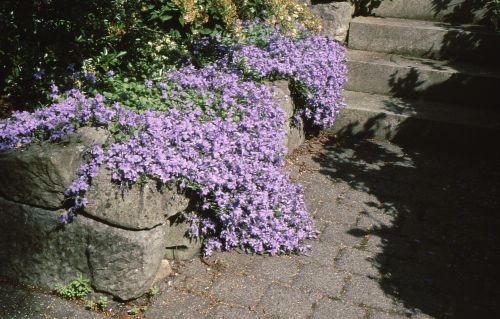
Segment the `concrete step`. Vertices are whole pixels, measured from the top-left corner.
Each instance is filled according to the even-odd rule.
[[[500,71],[492,68],[475,66],[450,64],[446,62],[420,58],[405,57],[392,54],[352,50],[347,51],[348,80],[346,86],[347,90],[370,93],[430,100],[479,108],[495,108],[500,109]]]
[[[467,25],[455,26],[448,23],[391,18],[367,17],[356,17],[351,21],[347,47],[354,49],[399,54],[404,55],[456,61],[469,61],[482,64],[500,64],[500,35],[484,27],[473,25]]]
[[[458,23],[476,23],[487,22],[488,10],[487,5],[492,0],[401,0],[388,0],[384,1],[379,1],[372,4],[373,8],[366,10],[371,14],[378,16],[437,21],[442,21]]]
[[[397,98],[381,95],[349,91],[345,91],[347,107],[341,111],[333,126],[329,131],[338,135],[354,136],[388,140],[400,143],[423,144],[436,143],[449,145],[453,144],[460,145],[467,143],[471,145],[482,143],[493,143],[489,145],[497,145],[500,134],[500,110],[480,110],[452,105]]]

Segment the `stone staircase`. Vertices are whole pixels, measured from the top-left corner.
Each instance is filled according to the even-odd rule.
[[[359,16],[351,20],[347,42],[348,81],[345,92],[347,104],[331,131],[338,135],[350,135],[421,144],[433,143],[462,145],[466,143],[476,145],[482,142],[498,144],[500,133],[500,34],[480,25],[456,23],[464,21],[478,22],[485,16],[482,7],[471,9],[465,14],[469,0],[450,0],[448,6],[437,12],[435,6],[438,0],[385,0],[378,3],[378,7],[372,10],[372,16]]]

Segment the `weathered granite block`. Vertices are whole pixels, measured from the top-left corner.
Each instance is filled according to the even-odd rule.
[[[63,211],[50,211],[8,201],[0,198],[0,251],[0,273],[23,283],[49,289],[53,289],[56,284],[61,283],[66,284],[77,277],[80,273],[91,279],[93,287],[98,291],[105,292],[124,300],[138,297],[147,291],[152,283],[164,255],[164,237],[167,230],[164,225],[150,230],[139,231],[120,229],[80,215],[76,217],[72,223],[62,227],[58,218]]]
[[[129,229],[149,229],[162,224],[166,224],[166,219],[171,216],[183,211],[188,207],[190,199],[180,193],[176,186],[164,187],[160,190],[155,181],[150,181],[144,185],[134,185],[131,189],[120,190],[116,184],[110,183],[111,179],[111,173],[105,169],[101,169],[100,174],[92,181],[92,185],[87,193],[89,203],[85,208],[85,212],[92,216],[116,226]]]
[[[76,178],[78,170],[82,162],[81,156],[86,146],[96,143],[104,143],[109,135],[105,131],[92,128],[82,128],[75,134],[56,144],[49,143],[35,144],[16,150],[0,153],[0,196],[13,201],[37,207],[41,207],[49,209],[58,209],[63,207],[64,193],[69,184]]]
[[[342,2],[318,3],[310,4],[311,11],[317,15],[322,20],[322,33],[329,38],[334,39],[342,43],[346,41],[350,23],[355,10],[354,4],[349,1],[344,1]]]
[[[302,123],[296,123],[293,118],[296,108],[292,99],[288,81],[284,80],[280,80],[278,81],[268,82],[266,84],[270,89],[274,99],[278,102],[286,114],[286,119],[284,127],[286,134],[285,141],[285,145],[287,148],[287,153],[290,154],[305,141],[305,137],[304,128]]]
[[[90,270],[88,265],[86,253],[87,245],[87,230],[81,227],[79,218],[73,223],[68,224],[64,229],[58,219],[63,210],[57,210],[53,211],[17,203],[0,198],[0,275],[17,280],[22,283],[52,289],[58,283],[67,283],[82,273],[85,277],[90,278]]]
[[[164,256],[164,237],[168,229],[163,225],[147,230],[127,230],[107,225],[91,219],[78,216],[80,227],[85,228],[88,234],[88,244],[86,249],[93,287],[98,291],[102,291],[126,300],[138,297],[148,291],[154,280]]]
[[[168,225],[168,231],[166,234],[164,241],[166,245],[166,257],[171,259],[182,260],[189,260],[201,253],[202,244],[201,240],[189,236],[190,223],[183,218],[182,213],[180,213],[169,218]]]

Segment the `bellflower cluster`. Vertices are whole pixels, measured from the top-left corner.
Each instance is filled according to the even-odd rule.
[[[202,197],[202,207],[214,213],[207,218],[198,217],[192,218],[192,234],[205,237],[205,254],[209,255],[214,250],[240,248],[253,252],[273,254],[306,250],[301,243],[304,239],[314,235],[311,218],[307,214],[299,187],[290,183],[287,176],[281,173],[284,152],[283,139],[284,112],[277,106],[266,86],[240,80],[236,74],[217,71],[212,65],[200,70],[190,67],[169,73],[166,80],[176,84],[176,90],[169,93],[175,95],[187,92],[198,92],[200,99],[196,102],[192,99],[186,104],[171,108],[165,112],[147,111],[129,122],[134,127],[142,127],[140,131],[132,136],[129,140],[111,145],[108,154],[108,168],[112,170],[114,180],[135,182],[142,176],[147,175],[166,183],[172,180],[180,181],[181,188],[185,181],[189,181]]]
[[[336,116],[345,103],[342,91],[346,81],[345,48],[337,42],[320,35],[311,35],[298,38],[283,35],[276,29],[273,34],[267,38],[264,45],[258,45],[250,41],[250,43],[233,46],[229,63],[238,67],[245,73],[262,78],[278,76],[288,78],[301,87],[301,93],[305,100],[305,108],[299,112],[307,119],[312,119],[314,124],[326,128],[332,125]]]
[[[76,128],[89,120],[90,116],[91,101],[83,93],[78,90],[72,90],[67,93],[66,97],[62,102],[53,104],[50,107],[38,109],[31,113],[25,111],[21,112],[14,112],[10,118],[5,120],[0,121],[0,151],[7,150],[36,141],[41,141],[45,140],[56,141],[65,135],[73,133]]]
[[[89,187],[90,187],[91,179],[98,176],[100,168],[105,158],[104,152],[101,145],[95,144],[83,154],[84,162],[80,167],[79,176],[70,186],[66,191],[65,194],[72,202],[66,213],[60,217],[62,224],[66,224],[71,221],[75,213],[84,209],[88,202],[85,194]]]
[[[61,220],[67,224],[78,210],[84,210],[87,203],[85,196],[92,180],[104,165],[112,174],[112,179],[120,185],[128,185],[152,178],[164,184],[175,182],[182,188],[187,187],[197,192],[201,199],[199,214],[190,214],[192,236],[205,238],[204,254],[209,255],[215,250],[243,249],[249,252],[275,254],[307,251],[304,240],[315,236],[312,220],[305,208],[300,186],[291,183],[287,175],[282,172],[284,153],[284,129],[285,115],[265,85],[245,80],[242,74],[239,61],[262,77],[278,73],[304,85],[307,104],[304,115],[322,126],[329,126],[343,101],[341,90],[345,79],[344,52],[337,43],[315,36],[298,40],[273,34],[264,48],[249,44],[237,46],[223,61],[230,62],[229,67],[220,68],[220,63],[206,66],[200,69],[190,66],[171,71],[159,82],[147,80],[146,87],[161,91],[161,101],[141,113],[106,100],[101,94],[90,98],[77,89],[66,92],[57,103],[32,113],[15,112],[10,119],[0,121],[0,151],[12,149],[35,141],[55,141],[83,126],[98,126],[107,128],[115,137],[109,145],[95,145],[85,152],[79,176],[69,187],[66,194],[72,204]]]

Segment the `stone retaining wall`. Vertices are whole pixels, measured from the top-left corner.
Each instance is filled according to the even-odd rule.
[[[338,41],[342,43],[346,43],[350,23],[355,12],[355,5],[352,0],[336,0],[332,1],[316,0],[308,0],[307,3],[313,13],[315,13],[317,17],[321,19],[322,25],[322,34],[330,38]]]
[[[95,143],[103,144],[110,136],[105,130],[93,128],[82,128],[59,143],[43,142],[0,154],[0,274],[26,284],[51,289],[58,283],[66,284],[81,274],[91,279],[93,288],[97,291],[104,292],[123,300],[133,299],[145,293],[151,287],[158,273],[166,273],[161,267],[168,267],[168,263],[162,262],[163,258],[190,259],[200,253],[201,242],[185,235],[189,226],[181,217],[192,209],[194,199],[181,192],[174,186],[158,189],[156,183],[152,181],[143,186],[135,185],[124,194],[111,181],[109,172],[103,168],[87,193],[89,203],[85,210],[66,226],[61,225],[59,218],[64,211],[64,192],[77,175],[85,148]],[[291,152],[304,141],[303,127],[294,127],[291,120],[294,110],[287,81],[277,81],[268,84],[274,96],[280,103],[288,118],[285,127],[287,134],[286,144]]]

